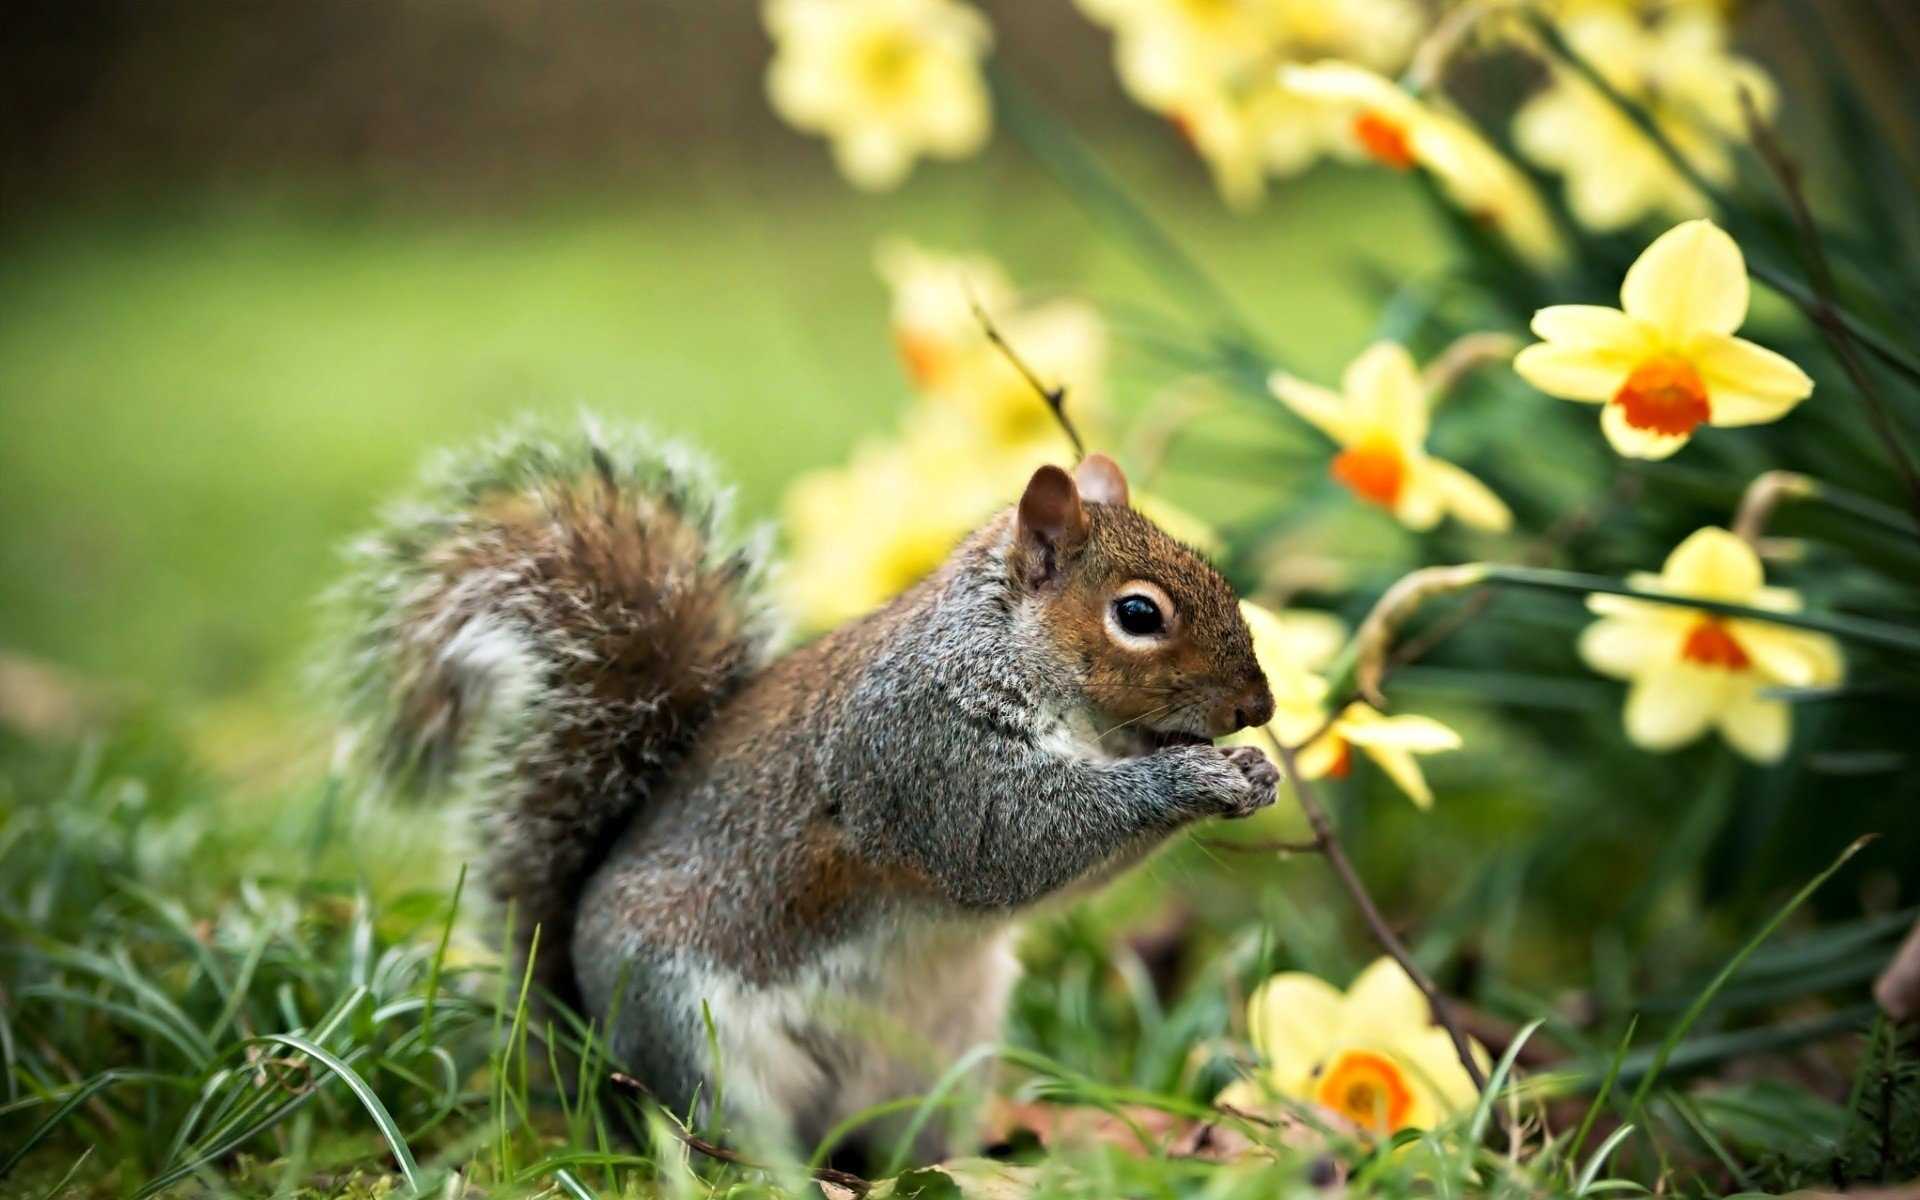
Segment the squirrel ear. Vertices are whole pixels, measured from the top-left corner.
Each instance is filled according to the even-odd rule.
[[[1116,462],[1105,454],[1095,453],[1086,456],[1076,469],[1074,476],[1081,498],[1085,501],[1125,507],[1129,504],[1129,488],[1126,478]]]
[[[1057,466],[1045,465],[1034,471],[1017,507],[1012,563],[1017,577],[1029,586],[1040,586],[1058,573],[1060,556],[1078,549],[1086,540],[1090,526],[1074,478]]]

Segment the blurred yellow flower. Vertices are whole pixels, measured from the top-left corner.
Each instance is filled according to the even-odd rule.
[[[1506,505],[1476,478],[1455,465],[1427,455],[1425,447],[1429,426],[1429,404],[1424,385],[1409,353],[1397,343],[1382,341],[1370,346],[1345,370],[1342,395],[1278,371],[1269,380],[1270,389],[1282,403],[1344,447],[1331,463],[1332,476],[1360,498],[1390,510],[1404,525],[1417,530],[1431,529],[1447,514],[1475,528],[1499,531],[1509,528],[1512,516]]]
[[[1745,136],[1739,91],[1747,89],[1762,114],[1771,111],[1776,93],[1761,68],[1728,52],[1726,20],[1709,5],[1674,7],[1651,25],[1625,7],[1593,7],[1566,18],[1561,30],[1571,46],[1619,93],[1645,106],[1661,131],[1694,168],[1713,183],[1729,182],[1735,171],[1728,143]],[[1521,152],[1545,168],[1564,174],[1568,206],[1582,223],[1601,231],[1619,230],[1654,212],[1683,217],[1704,214],[1706,201],[1647,135],[1581,74],[1556,63],[1552,85],[1519,109],[1514,118],[1514,139]]]
[[[1343,622],[1331,614],[1315,610],[1301,609],[1273,610],[1243,599],[1239,609],[1254,639],[1257,659],[1268,674],[1287,676],[1318,670],[1332,661],[1346,642],[1348,632]]]
[[[1587,305],[1551,306],[1535,313],[1531,330],[1544,341],[1524,348],[1513,361],[1516,372],[1544,392],[1570,400],[1602,404],[1601,425],[1610,443],[1623,456],[1646,459],[1665,459],[1685,444],[1698,425],[1737,426],[1776,421],[1812,392],[1813,382],[1790,359],[1733,335],[1748,314],[1749,286],[1743,256],[1729,234],[1703,218],[1676,226],[1651,243],[1628,271],[1621,287],[1621,309]]]
[[[1108,345],[1104,322],[1092,306],[1067,298],[1035,304],[1022,302],[999,266],[987,258],[943,255],[901,241],[882,244],[877,265],[893,292],[892,331],[910,378],[932,407],[949,410],[966,420],[996,447],[1024,447],[1037,442],[1061,451],[1067,444],[1046,404],[1000,349],[990,342],[972,306],[976,302],[989,313],[1000,333],[1046,385],[1066,387],[1070,411],[1085,436],[1097,430],[1104,399],[1103,391]]]
[[[1845,670],[1837,643],[1827,635],[1620,596],[1590,595],[1588,606],[1602,617],[1583,632],[1579,645],[1582,657],[1595,671],[1631,681],[1623,717],[1628,738],[1643,748],[1660,752],[1689,744],[1714,726],[1739,753],[1760,763],[1776,762],[1785,754],[1792,733],[1789,703],[1762,694],[1773,687],[1826,687],[1840,682]],[[1660,574],[1637,573],[1628,580],[1634,588],[1721,601],[1778,612],[1798,611],[1800,599],[1792,589],[1765,586],[1762,563],[1747,542],[1725,530],[1708,526],[1692,534],[1669,555]]]
[[[795,127],[829,137],[839,170],[858,187],[875,191],[893,188],[903,181],[919,154],[958,159],[976,152],[987,140],[991,123],[990,103],[978,63],[992,40],[987,22],[973,9],[954,0],[767,0],[762,15],[776,48],[766,83],[775,112]]]
[[[1248,1005],[1248,1025],[1263,1066],[1256,1076],[1227,1087],[1218,1101],[1241,1108],[1258,1107],[1269,1094],[1312,1103],[1337,1113],[1362,1129],[1384,1137],[1403,1129],[1428,1129],[1473,1106],[1478,1094],[1447,1033],[1433,1023],[1430,1005],[1401,967],[1387,957],[1370,964],[1344,993],[1315,976],[1300,972],[1277,973],[1258,987]],[[1486,1053],[1475,1042],[1475,1057],[1484,1062]]]
[[[1348,705],[1333,721],[1327,720],[1329,682],[1309,669],[1324,646],[1324,629],[1317,635],[1305,631],[1298,622],[1243,600],[1241,609],[1253,637],[1255,654],[1275,697],[1275,716],[1266,728],[1281,744],[1296,747],[1296,765],[1303,778],[1345,777],[1351,768],[1351,752],[1356,747],[1378,765],[1420,808],[1430,807],[1434,797],[1415,756],[1457,749],[1462,743],[1457,733],[1429,717],[1407,714],[1388,716],[1359,701]],[[1269,749],[1260,731],[1246,730],[1229,737],[1226,742]]]
[[[813,471],[799,478],[788,491],[784,508],[791,553],[782,582],[789,610],[804,629],[823,630],[878,607],[936,568],[962,537],[1015,494],[1020,482],[1047,455],[1011,456],[987,444],[952,415],[922,410],[911,416],[899,440],[876,440],[860,447],[846,466]]]
[[[1334,134],[1323,110],[1280,87],[1273,72],[1280,64],[1334,56],[1353,59],[1387,72],[1403,66],[1424,24],[1422,9],[1412,0],[1078,0],[1087,16],[1115,31],[1117,71],[1127,92],[1144,106],[1171,119],[1210,168],[1223,198],[1234,208],[1248,209],[1262,198],[1268,177],[1290,175],[1307,168],[1327,150]]]
[[[1322,108],[1339,134],[1334,148],[1352,158],[1367,159],[1397,170],[1425,169],[1453,205],[1505,238],[1516,252],[1539,266],[1554,267],[1566,259],[1566,245],[1542,199],[1523,173],[1463,118],[1435,103],[1424,102],[1382,75],[1349,62],[1327,61],[1281,68],[1280,86]]]

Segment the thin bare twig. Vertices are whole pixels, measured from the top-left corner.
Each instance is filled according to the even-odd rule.
[[[978,299],[970,294],[968,298],[971,309],[989,341],[1039,395],[1072,444],[1077,462],[1085,457],[1086,449],[1080,434],[1065,410],[1066,389],[1064,385],[1046,386],[1001,333]]]
[[[1865,408],[1869,420],[1907,488],[1916,523],[1920,523],[1920,477],[1879,390],[1861,358],[1855,334],[1838,307],[1835,284],[1822,239],[1800,183],[1798,167],[1782,147],[1769,124],[1759,114],[1749,90],[1742,85],[1738,93],[1751,142],[1780,185],[1803,245],[1813,289],[1812,302],[1800,304],[1804,313],[1819,330],[1843,368]]]
[[[611,1082],[659,1111],[665,1118],[665,1124],[674,1137],[689,1149],[713,1160],[752,1170],[769,1171],[773,1169],[731,1149],[706,1140],[684,1127],[652,1094],[639,1080],[620,1072],[613,1072],[609,1077]],[[852,1173],[831,1168],[817,1167],[807,1171],[816,1182],[831,1184],[851,1191],[862,1198],[874,1188],[873,1182]]]
[[[1344,851],[1335,826],[1298,770],[1296,750],[1283,744],[1268,730],[1263,729],[1327,860],[1379,944],[1396,961],[1427,1000],[1435,1021],[1446,1031],[1467,1074],[1478,1090],[1484,1091],[1488,1081],[1474,1055],[1471,1044],[1459,1026],[1433,982],[1415,962],[1402,941],[1391,929]]]

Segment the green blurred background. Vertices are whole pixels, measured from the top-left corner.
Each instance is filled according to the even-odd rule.
[[[167,704],[228,700],[292,711],[318,593],[331,576],[338,546],[436,445],[469,437],[520,411],[588,407],[694,437],[718,456],[754,516],[775,516],[783,488],[800,469],[840,460],[858,438],[888,428],[909,395],[886,334],[887,296],[871,260],[884,235],[999,256],[1023,286],[1124,304],[1154,299],[1154,284],[1004,132],[982,161],[922,167],[900,192],[875,198],[847,188],[819,144],[784,129],[767,112],[760,78],[768,53],[753,7],[646,3],[315,4],[293,13],[240,5],[86,3],[26,8],[9,63],[5,228],[0,233],[0,647],[120,684]],[[1291,362],[1333,372],[1372,325],[1361,270],[1407,276],[1438,261],[1438,236],[1418,198],[1392,178],[1327,169],[1287,188],[1254,219],[1232,217],[1173,132],[1125,102],[1112,84],[1107,39],[1068,5],[990,5],[1006,60],[1116,158],[1123,177],[1172,222]],[[1136,409],[1163,379],[1120,348],[1117,403]]]

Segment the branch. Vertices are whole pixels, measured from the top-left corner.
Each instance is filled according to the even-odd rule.
[[[1333,823],[1298,770],[1296,749],[1282,744],[1269,730],[1263,728],[1263,734],[1271,745],[1326,858],[1379,944],[1397,962],[1429,1003],[1435,1022],[1447,1032],[1464,1069],[1478,1090],[1485,1091],[1487,1080],[1473,1054],[1471,1045],[1432,981],[1413,959],[1406,947],[1390,928],[1346,854]]]
[[[1861,360],[1855,334],[1838,307],[1835,285],[1822,238],[1799,181],[1799,170],[1781,146],[1770,125],[1760,117],[1748,88],[1740,87],[1739,97],[1751,142],[1780,185],[1793,220],[1798,229],[1810,269],[1813,292],[1812,303],[1799,302],[1804,313],[1819,330],[1849,378],[1866,409],[1869,420],[1907,488],[1916,523],[1920,525],[1920,478],[1873,378]]]
[[[1072,444],[1077,462],[1085,457],[1086,450],[1082,438],[1065,410],[1066,389],[1062,384],[1050,387],[1044,384],[1004,337],[977,298],[969,294],[969,304],[990,343],[1000,352],[1023,378],[1039,395]]]
[[[689,1149],[713,1160],[753,1170],[772,1171],[769,1167],[748,1158],[731,1149],[706,1140],[687,1129],[639,1080],[620,1072],[614,1072],[609,1077],[613,1084],[662,1114],[668,1129],[676,1139]],[[865,1197],[875,1185],[861,1176],[828,1167],[809,1168],[809,1175],[817,1182],[834,1185],[852,1192],[858,1197]]]

